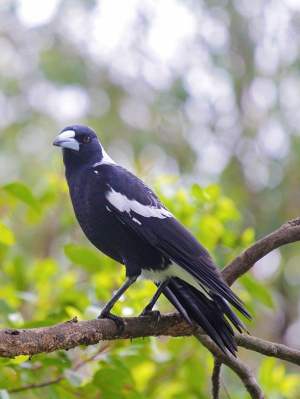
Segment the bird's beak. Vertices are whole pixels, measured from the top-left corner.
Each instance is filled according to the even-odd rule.
[[[64,148],[70,149],[75,151],[79,151],[80,147],[79,143],[75,138],[75,132],[72,130],[67,130],[65,131],[64,131],[57,136],[53,143],[53,145],[58,146]]]

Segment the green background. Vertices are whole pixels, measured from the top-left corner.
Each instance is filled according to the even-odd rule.
[[[124,269],[94,249],[84,237],[74,218],[64,177],[61,153],[51,146],[54,137],[67,124],[86,123],[96,130],[102,143],[113,158],[140,176],[158,192],[165,203],[211,252],[219,266],[223,267],[256,239],[270,232],[286,221],[299,215],[300,133],[299,129],[300,85],[299,63],[300,9],[297,1],[202,1],[149,0],[107,1],[1,1],[0,10],[0,317],[1,327],[21,328],[54,324],[77,316],[81,319],[93,319],[124,278]],[[113,342],[51,354],[0,361],[0,398],[77,398],[143,398],[184,399],[209,397],[212,357],[194,338],[152,339]],[[297,243],[271,253],[234,285],[234,290],[245,302],[253,316],[253,321],[247,325],[252,334],[299,348],[300,319],[299,314],[300,255]],[[300,398],[300,379],[297,368],[241,349],[239,355],[254,371],[268,398]],[[115,307],[115,313],[122,315],[138,314],[154,291],[154,286],[147,282],[138,282]],[[222,397],[249,398],[239,380],[229,370],[224,370],[222,381]],[[51,383],[47,387],[12,393],[13,389],[45,381]],[[159,299],[159,310],[168,312],[174,309],[163,299]]]

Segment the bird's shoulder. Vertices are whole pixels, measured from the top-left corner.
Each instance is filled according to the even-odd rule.
[[[113,192],[117,193],[121,196],[122,195],[124,201],[137,201],[143,205],[161,208],[163,206],[155,193],[139,178],[125,168],[119,165],[114,164],[112,165],[105,165],[95,166],[93,169],[95,176],[105,184],[108,192]]]
[[[162,246],[164,251],[170,251],[179,250],[182,255],[191,258],[196,258],[203,256],[209,260],[209,256],[207,252],[196,239],[176,218],[160,201],[156,195],[143,181],[121,166],[113,165],[101,165],[97,175],[105,179],[107,188],[106,197],[108,208],[125,224],[132,227],[135,232],[144,237],[153,244]]]

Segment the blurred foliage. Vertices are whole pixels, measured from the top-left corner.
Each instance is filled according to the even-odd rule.
[[[75,316],[81,319],[87,319],[97,316],[102,306],[124,279],[124,272],[119,265],[92,247],[83,237],[73,215],[64,177],[58,174],[49,174],[42,189],[31,189],[23,183],[13,182],[2,186],[0,190],[0,205],[1,225],[0,256],[1,266],[0,315],[1,327],[21,328],[49,325],[67,320]],[[28,398],[38,398],[41,394],[46,398],[73,398],[80,397],[113,399],[128,398],[136,399],[161,397],[168,399],[209,398],[212,356],[192,337],[171,339],[165,338],[138,339],[131,341],[104,342],[94,346],[32,357],[20,356],[10,360],[2,358],[0,376],[1,398],[17,397]],[[164,176],[155,180],[154,186],[164,202],[209,250],[213,252],[219,265],[223,266],[246,246],[253,242],[255,235],[251,228],[244,228],[239,212],[231,199],[222,193],[219,186],[215,184],[204,187],[194,184],[189,189],[183,189],[174,177]],[[300,377],[284,366],[269,359],[262,360],[257,354],[249,356],[241,350],[240,356],[253,363],[263,388],[270,398],[294,398],[300,394]],[[274,310],[274,300],[271,288],[263,285],[248,273],[235,286],[235,290],[245,302],[255,320],[263,309]],[[138,314],[156,289],[151,282],[139,281],[114,308],[115,313],[122,315]],[[223,381],[232,398],[248,398],[238,378],[227,372]],[[48,386],[13,393],[13,389],[49,381]],[[159,309],[166,312],[173,309],[162,297],[159,302]],[[256,320],[249,325],[250,331],[255,331]]]
[[[300,9],[298,0],[164,0],[159,2],[154,0],[1,0],[0,5],[0,265],[0,318],[3,326],[38,326],[52,324],[77,315],[82,318],[96,317],[99,307],[123,281],[120,267],[91,248],[74,222],[65,183],[58,171],[61,167],[61,156],[50,147],[53,137],[67,124],[84,123],[94,127],[113,158],[155,185],[168,206],[212,252],[218,264],[223,266],[257,237],[267,234],[287,220],[299,216],[300,124],[299,24]],[[100,397],[142,397],[187,398],[207,398],[212,363],[210,357],[192,338],[168,340],[145,340],[101,345],[91,348],[2,362],[0,377],[0,398],[8,399],[4,389],[64,377],[62,381],[46,388],[18,393],[18,397],[33,398],[42,394],[49,397]],[[300,348],[300,325],[299,312],[300,256],[297,244],[273,252],[254,267],[252,273],[240,279],[235,288],[255,317],[249,328],[256,335]],[[254,367],[269,397],[300,397],[298,383],[292,369],[266,359],[259,365],[260,357],[241,350],[241,356]],[[115,309],[120,314],[137,314],[154,290],[151,284],[139,283]],[[246,397],[238,381],[229,373],[225,373],[225,382],[233,399]],[[179,176],[178,182],[169,177],[158,177],[165,173]],[[113,387],[105,383],[116,374]],[[162,300],[159,308],[169,310],[169,306]]]

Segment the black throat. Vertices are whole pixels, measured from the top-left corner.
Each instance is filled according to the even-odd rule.
[[[88,152],[80,150],[79,152],[68,149],[63,149],[63,159],[65,166],[66,174],[66,178],[69,179],[73,174],[77,172],[81,169],[87,167],[92,167],[96,163],[101,161],[102,157],[102,153],[101,148],[95,148],[93,151],[89,150]]]

